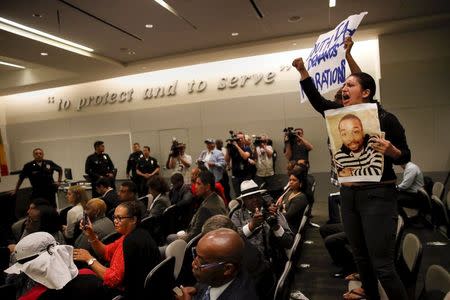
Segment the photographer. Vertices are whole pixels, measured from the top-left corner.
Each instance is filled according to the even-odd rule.
[[[296,128],[294,131],[292,127],[283,129],[285,133],[284,140],[285,144],[284,153],[288,161],[294,164],[298,163],[300,159],[300,161],[304,161],[309,168],[309,151],[313,150],[313,145],[309,141],[304,138],[304,132],[302,128]]]
[[[256,168],[256,172],[255,181],[260,187],[263,183],[267,189],[270,190],[273,184],[274,169],[273,154],[274,152],[272,146],[268,145],[268,136],[263,134],[260,136],[255,137],[254,143],[254,148],[253,155],[254,161]]]
[[[285,250],[291,247],[294,239],[294,235],[290,229],[285,218],[278,210],[271,200],[263,197],[264,190],[260,190],[256,183],[252,180],[247,180],[242,182],[241,187],[242,193],[238,199],[242,199],[243,204],[242,208],[233,213],[231,217],[232,222],[236,225],[241,236],[258,249],[267,262],[271,263],[275,273],[280,274],[287,258]]]
[[[192,163],[192,157],[185,153],[186,144],[179,143],[175,138],[172,143],[171,151],[170,151],[168,160],[166,164],[167,169],[173,169],[172,174],[179,173],[183,175],[186,184],[190,182],[188,169],[189,169]]]
[[[215,180],[217,182],[221,182],[223,175],[223,171],[226,165],[223,153],[215,148],[215,140],[210,138],[204,141],[207,149],[202,151],[199,156],[197,160],[197,164],[200,169],[205,169],[209,171],[214,174]]]
[[[239,195],[241,191],[240,192],[240,187],[241,183],[245,180],[251,179],[251,166],[248,160],[251,155],[251,149],[245,145],[244,134],[240,132],[236,134],[230,130],[231,138],[227,140],[227,152],[225,156],[225,160],[229,165],[231,161],[232,177],[232,182],[235,195]]]

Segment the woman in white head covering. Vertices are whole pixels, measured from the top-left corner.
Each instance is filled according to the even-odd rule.
[[[73,261],[73,247],[68,245],[59,245],[51,234],[44,232],[36,232],[28,235],[18,242],[14,252],[17,262],[4,271],[9,274],[8,283],[13,283],[16,287],[16,295],[18,299],[39,299],[45,294],[57,296],[53,291],[63,290],[72,280],[78,276],[79,272]],[[91,282],[96,286],[99,282]],[[62,296],[62,292],[57,294]],[[19,275],[14,277],[12,274]],[[94,280],[96,276],[92,276]]]

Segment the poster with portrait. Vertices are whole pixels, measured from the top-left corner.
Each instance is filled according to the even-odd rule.
[[[373,138],[383,136],[380,127],[377,105],[374,103],[367,103],[363,104],[353,105],[337,109],[329,110],[325,111],[325,116],[331,151],[340,183],[351,182],[379,182],[381,178],[383,171],[384,158],[383,154],[373,149]]]

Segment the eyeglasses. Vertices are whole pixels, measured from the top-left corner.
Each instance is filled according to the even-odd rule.
[[[123,219],[134,218],[131,216],[120,216],[114,215],[113,218],[114,221],[122,222]]]
[[[220,266],[224,265],[226,262],[221,261],[223,262],[218,262],[202,264],[198,265],[197,267],[202,270],[211,269]],[[192,256],[194,260],[195,261],[197,257],[199,257],[196,251],[196,247],[194,247],[190,250],[192,251]]]

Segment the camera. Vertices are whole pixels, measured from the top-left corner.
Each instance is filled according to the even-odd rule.
[[[296,133],[293,127],[286,127],[288,128],[284,128],[283,131],[286,137],[287,135],[290,144],[294,143],[296,141],[297,137]]]
[[[237,134],[235,134],[233,130],[229,130],[230,138],[229,137],[226,141],[227,143],[231,143],[235,141],[237,142],[239,141],[239,137],[238,139]]]
[[[170,151],[170,155],[173,157],[178,157],[180,154],[181,150],[184,146],[184,144],[183,143],[179,143],[175,137],[172,139],[172,143]]]
[[[254,135],[252,136],[253,140],[253,145],[256,147],[262,146],[260,145],[267,142],[260,136],[256,136]]]
[[[270,227],[271,228],[277,225],[278,223],[278,219],[276,215],[272,215],[269,210],[271,203],[273,203],[273,198],[268,193],[262,195],[262,205],[261,212],[265,221]]]

